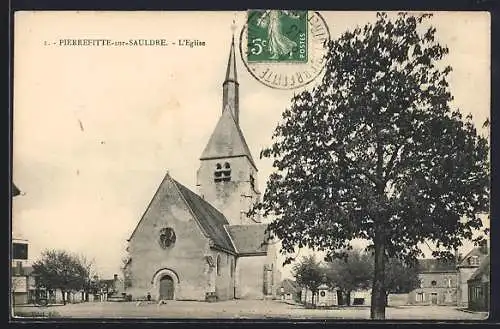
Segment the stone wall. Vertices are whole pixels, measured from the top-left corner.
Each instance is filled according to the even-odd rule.
[[[216,266],[216,290],[215,290],[218,300],[226,300],[234,298],[234,289],[235,263],[235,257],[226,253],[218,251],[213,251],[216,255],[215,260],[220,257],[218,272]],[[230,267],[233,266],[233,269]]]
[[[198,194],[217,209],[224,214],[231,225],[247,224],[255,223],[244,214],[249,210],[251,206],[257,202],[259,195],[251,188],[250,179],[251,174],[254,178],[254,185],[258,187],[257,173],[247,158],[243,157],[237,157],[225,159],[219,159],[203,160],[197,173],[197,178]],[[214,174],[217,163],[223,166],[226,162],[230,164],[231,170],[231,181],[214,183]]]
[[[465,307],[469,306],[468,305],[469,298],[468,297],[468,287],[467,280],[469,280],[478,267],[460,267],[458,273],[458,306]]]
[[[157,192],[129,243],[128,251],[132,261],[128,264],[131,276],[130,280],[131,286],[126,288],[126,294],[132,294],[132,298],[144,298],[149,291],[153,299],[157,299],[159,294],[159,281],[162,275],[170,275],[174,281],[174,299],[183,300],[204,300],[207,289],[207,264],[206,257],[210,252],[207,239],[203,233],[171,181],[166,178]],[[176,235],[176,240],[173,245],[164,249],[159,244],[160,230],[165,227],[172,227]]]
[[[247,257],[239,257],[237,261],[237,273],[236,298],[243,299],[263,299],[264,295],[263,288],[263,283],[264,265],[266,264],[267,256],[249,256]]]
[[[442,305],[457,305],[457,273],[451,272],[446,273],[420,273],[419,278],[421,281],[421,287],[415,289],[408,294],[408,304],[429,305],[433,304]]]

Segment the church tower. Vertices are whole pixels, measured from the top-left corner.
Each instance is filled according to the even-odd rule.
[[[223,213],[231,225],[259,223],[259,219],[255,217],[250,218],[246,214],[251,207],[259,201],[260,193],[258,189],[257,176],[258,171],[240,127],[239,112],[239,85],[237,77],[235,47],[233,35],[230,49],[225,78],[223,83],[222,112],[218,122],[200,158],[200,166],[197,173],[197,185],[199,195]]]

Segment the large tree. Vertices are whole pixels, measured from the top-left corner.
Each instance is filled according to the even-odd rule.
[[[292,270],[292,274],[293,274],[297,283],[302,287],[304,287],[311,291],[312,295],[311,298],[311,302],[314,306],[314,296],[318,294],[318,289],[323,282],[325,278],[325,272],[324,268],[314,255],[308,255],[310,256],[303,257],[302,260],[295,264]]]
[[[346,251],[344,258],[335,258],[328,262],[327,263],[326,275],[328,284],[331,288],[335,288],[341,291],[346,298],[347,305],[350,305],[351,296],[351,292],[360,289],[368,289],[372,283],[373,263],[371,255],[359,249]]]
[[[325,251],[334,257],[356,238],[370,240],[374,259],[371,319],[385,319],[385,296],[384,275],[386,258],[413,259],[422,254],[418,245],[426,240],[435,243],[441,256],[452,256],[452,250],[460,246],[464,238],[472,239],[474,230],[483,227],[478,213],[487,210],[489,201],[488,141],[476,131],[470,114],[464,117],[461,111],[454,108],[447,78],[452,69],[441,62],[449,50],[435,40],[436,29],[428,24],[430,15],[415,16],[402,13],[392,18],[380,12],[374,22],[344,33],[337,39],[329,42],[324,78],[320,84],[293,97],[291,106],[285,110],[273,136],[273,144],[261,152],[262,156],[274,158],[274,172],[270,175],[263,201],[252,210],[276,217],[268,229],[282,241],[282,252],[289,255],[302,246]]]
[[[37,278],[37,284],[49,290],[58,289],[61,291],[63,298],[63,303],[66,304],[65,293],[76,290],[84,289],[88,289],[91,281],[92,271],[92,263],[83,258],[63,250],[45,250],[42,253],[42,257],[33,264],[33,273]]]

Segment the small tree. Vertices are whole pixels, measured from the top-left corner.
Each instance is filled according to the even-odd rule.
[[[317,261],[314,255],[310,255],[305,257],[298,263],[293,266],[292,272],[295,278],[297,283],[302,287],[306,288],[312,292],[311,302],[314,306],[314,297],[318,292],[318,288],[323,282],[325,276],[325,272],[319,261]]]
[[[63,299],[63,303],[66,304],[65,293],[70,291],[84,289],[88,285],[90,278],[90,267],[92,266],[80,257],[62,250],[46,250],[42,252],[42,257],[33,264],[33,274],[38,276],[38,285],[47,288],[48,290],[57,289],[61,291]]]
[[[392,258],[387,261],[386,266],[385,276],[386,298],[386,307],[388,304],[388,295],[391,293],[407,293],[420,286],[420,280],[418,276],[418,269],[416,263],[412,263],[408,264],[398,259]]]
[[[336,288],[341,291],[343,296],[346,296],[347,305],[350,305],[350,298],[351,292],[360,289],[368,289],[372,283],[373,261],[371,255],[361,250],[350,250],[345,252],[345,257],[332,259],[328,264],[326,274],[328,285],[332,288]]]

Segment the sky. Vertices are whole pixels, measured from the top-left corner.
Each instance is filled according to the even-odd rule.
[[[26,239],[30,242],[29,255],[31,262],[39,257],[42,250],[49,248],[63,249],[84,255],[95,262],[96,268],[103,278],[119,272],[127,241],[167,171],[177,180],[193,190],[200,156],[222,111],[222,88],[232,32],[231,26],[234,19],[237,29],[236,38],[245,22],[245,12],[217,12],[16,12],[14,25],[13,180],[24,194],[13,199],[12,220],[13,236]],[[437,29],[437,40],[449,47],[450,53],[445,61],[454,68],[449,80],[455,106],[472,115],[478,129],[490,114],[490,18],[487,12],[441,12],[433,14],[432,23]],[[264,192],[267,179],[272,170],[271,160],[257,158],[260,150],[271,143],[271,136],[294,92],[300,91],[272,89],[255,80],[245,69],[237,49],[237,65],[240,88],[240,125],[259,169],[259,188]],[[93,47],[73,46],[61,47],[50,44],[66,38],[105,38],[117,41],[138,38],[175,40],[186,39],[202,41],[206,46],[192,47]],[[375,12],[320,12],[327,22],[333,40],[345,31],[375,20]]]

